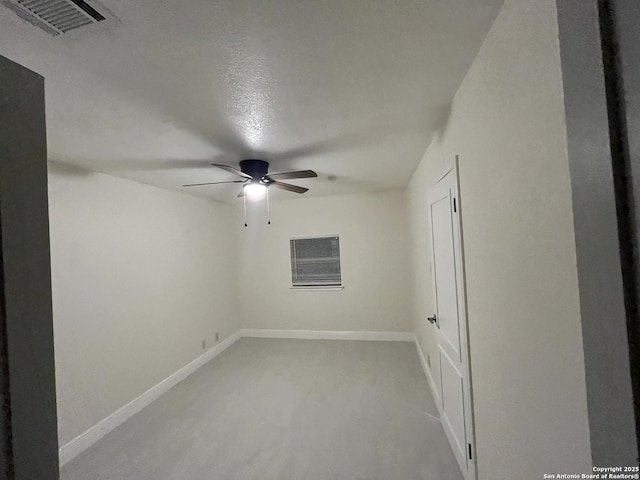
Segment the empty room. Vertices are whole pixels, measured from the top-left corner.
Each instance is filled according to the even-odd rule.
[[[0,0],[0,222],[2,295],[0,299],[1,478],[20,480],[228,480],[495,480],[559,478],[638,478],[639,408],[638,248],[634,188],[640,166],[640,94],[639,4],[626,0],[191,0]]]

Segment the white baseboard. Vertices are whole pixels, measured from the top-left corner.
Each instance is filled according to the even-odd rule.
[[[123,423],[170,389],[193,373],[202,366],[214,358],[242,337],[239,330],[219,343],[168,377],[113,413],[66,444],[59,449],[59,460],[61,466],[67,463],[107,434]]]
[[[414,342],[414,334],[410,332],[388,332],[346,331],[327,331],[305,330],[267,329],[241,329],[242,337],[269,338],[315,339],[344,340],[384,341]]]
[[[440,410],[440,399],[439,392],[437,388],[433,377],[427,363],[421,347],[418,341],[417,336],[414,335],[414,339],[415,344],[421,364],[429,385],[432,395],[434,398],[437,407],[440,414],[442,413]]]
[[[332,339],[378,341],[403,341],[412,342],[416,340],[412,332],[370,332],[336,331],[286,330],[267,329],[241,329],[201,355],[191,362],[116,411],[63,446],[59,450],[59,460],[61,466],[67,463],[155,400],[170,389],[210,361],[242,337],[274,338],[317,339]]]

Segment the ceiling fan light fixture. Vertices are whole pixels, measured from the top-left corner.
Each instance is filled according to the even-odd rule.
[[[252,199],[258,199],[265,195],[267,190],[267,186],[261,183],[257,182],[252,182],[247,184],[243,187],[245,195]]]

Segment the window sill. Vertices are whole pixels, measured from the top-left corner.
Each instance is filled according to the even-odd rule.
[[[336,291],[344,289],[344,285],[337,285],[335,286],[292,286],[288,288],[293,291]]]

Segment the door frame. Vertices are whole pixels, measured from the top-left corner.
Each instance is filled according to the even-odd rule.
[[[466,273],[464,259],[463,228],[462,223],[459,166],[459,155],[455,155],[453,166],[448,168],[427,191],[428,215],[431,252],[431,271],[434,301],[437,302],[437,289],[435,275],[435,252],[433,246],[433,227],[430,204],[431,193],[436,185],[450,174],[454,175],[455,192],[451,194],[455,201],[455,206],[453,206],[454,249],[456,277],[456,290],[458,297],[459,314],[461,318],[462,329],[460,333],[461,351],[463,355],[464,380],[463,389],[464,394],[463,403],[465,410],[465,434],[469,444],[466,451],[469,469],[462,472],[466,480],[477,480],[477,464],[476,443],[471,364],[466,281]],[[442,391],[441,367],[440,364],[439,381],[436,405],[442,418]],[[442,422],[444,430],[450,443],[453,448],[453,440],[447,426]],[[440,326],[436,323],[436,342],[437,344]]]
[[[599,15],[604,77],[611,142],[611,155],[614,174],[613,178],[616,201],[621,262],[627,324],[627,340],[629,352],[631,385],[634,406],[637,452],[640,456],[640,246],[638,227],[640,223],[640,202],[638,198],[640,190],[640,135],[636,127],[640,105],[638,93],[640,86],[640,56],[636,47],[640,36],[635,23],[640,16],[640,6],[636,0],[602,0],[599,4]]]
[[[0,136],[0,336],[0,408],[2,412],[0,423],[3,450],[0,456],[0,477],[12,480],[59,480],[59,462],[55,378],[55,366],[50,266],[44,78],[0,55]]]
[[[580,309],[591,456],[593,465],[638,465],[640,441],[640,390],[638,297],[638,235],[637,228],[640,149],[631,149],[634,131],[628,128],[626,113],[632,98],[624,92],[636,93],[640,85],[640,76],[625,68],[637,65],[637,57],[632,56],[637,35],[633,19],[640,11],[636,0],[556,0],[569,172],[572,199]],[[616,392],[614,400],[609,392]]]

